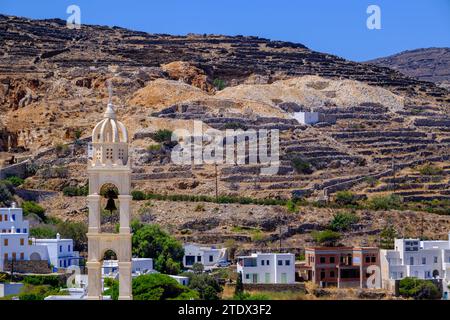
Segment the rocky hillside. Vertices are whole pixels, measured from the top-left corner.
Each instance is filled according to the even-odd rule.
[[[216,175],[214,165],[175,165],[170,160],[171,145],[155,139],[156,130],[193,129],[193,120],[203,121],[203,128],[280,129],[280,168],[275,176],[260,175],[261,165],[221,165],[217,167],[218,194],[231,197],[245,196],[255,200],[282,200],[304,198],[310,201],[331,199],[337,191],[351,190],[360,198],[396,193],[407,203],[450,200],[450,139],[450,92],[430,82],[420,81],[388,68],[347,61],[332,55],[312,51],[302,45],[250,37],[230,37],[214,35],[192,35],[186,36],[154,35],[116,27],[84,26],[79,30],[67,29],[63,20],[31,20],[0,15],[0,159],[3,175],[20,175],[26,178],[18,193],[22,198],[41,200],[49,214],[72,220],[86,220],[85,198],[62,196],[65,187],[83,187],[86,183],[86,147],[94,125],[101,119],[107,100],[106,80],[112,80],[118,116],[128,128],[132,138],[130,150],[133,161],[133,188],[158,195],[215,195]],[[283,237],[288,245],[298,246],[310,240],[310,231],[324,229],[337,209],[304,207],[294,216],[282,206],[156,202],[150,204],[136,203],[135,214],[144,221],[155,221],[175,230],[188,240],[215,242],[232,239],[251,245],[251,237],[255,231],[263,232],[266,244],[275,243],[279,224],[288,228]],[[359,243],[372,234],[374,244],[388,214],[370,210],[357,212],[364,222],[345,238],[346,243]],[[421,213],[415,210],[393,214],[395,226],[406,235],[417,235]],[[427,218],[426,236],[444,236],[450,225],[450,219],[431,213],[424,213]],[[312,109],[321,113],[321,122],[313,126],[300,125],[293,113]],[[420,167],[428,164],[434,170],[431,176]]]
[[[423,81],[428,81],[436,83],[443,87],[450,88],[450,48],[428,48],[424,49],[421,49],[406,51],[390,56],[368,61],[368,63],[393,69],[399,71],[408,76],[416,78]]]

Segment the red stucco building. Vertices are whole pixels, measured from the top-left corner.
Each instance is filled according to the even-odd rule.
[[[372,265],[380,267],[380,260],[379,249],[374,247],[312,247],[305,249],[305,263],[298,265],[297,270],[302,278],[308,281],[312,281],[322,287],[326,287],[333,286],[341,288],[350,287],[354,287],[367,288],[367,280],[374,271],[368,272],[367,268]]]

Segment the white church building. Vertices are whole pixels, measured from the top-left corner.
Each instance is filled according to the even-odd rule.
[[[49,264],[53,266],[53,272],[61,268],[66,268],[70,266],[79,264],[79,253],[73,249],[73,239],[61,239],[58,233],[56,239],[33,239],[29,238],[29,222],[23,219],[23,212],[21,208],[16,208],[14,203],[11,208],[0,208],[0,271],[4,271],[4,264],[8,261],[47,260]]]
[[[450,232],[448,240],[433,240],[421,241],[418,239],[394,239],[394,250],[380,250],[381,262],[381,269],[383,282],[383,286],[388,287],[390,282],[408,277],[415,277],[421,279],[442,279],[443,291],[444,296],[449,297],[449,292],[448,285],[450,285]]]

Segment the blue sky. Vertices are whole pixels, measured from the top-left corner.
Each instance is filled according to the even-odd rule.
[[[99,0],[39,0],[35,1],[15,0],[0,0],[0,13],[35,18],[67,18],[66,9],[71,4],[77,4],[81,10],[81,23],[86,24],[115,25],[147,32],[176,34],[199,33],[235,35],[253,35],[276,40],[283,40],[301,43],[314,50],[330,53],[352,60],[361,61],[392,54],[406,50],[425,47],[450,47],[450,0],[271,0],[145,0],[111,0],[107,1]],[[380,6],[382,30],[369,30],[366,26],[367,15],[366,10],[371,3]]]

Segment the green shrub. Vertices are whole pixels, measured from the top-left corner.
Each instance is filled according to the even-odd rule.
[[[311,235],[312,235],[313,240],[317,243],[321,245],[330,246],[335,246],[337,242],[341,237],[340,233],[330,230],[325,230],[323,231],[313,231]]]
[[[24,276],[23,281],[24,283],[36,286],[45,285],[49,286],[53,288],[58,288],[64,286],[65,284],[62,277],[57,276],[53,275],[26,275],[28,276]]]
[[[229,129],[230,130],[247,130],[248,127],[243,123],[237,122],[227,122],[229,123],[225,123],[222,128],[225,130]]]
[[[233,300],[271,300],[271,299],[268,295],[261,293],[249,294],[251,293],[246,292],[236,295],[234,295]]]
[[[161,129],[157,131],[152,135],[152,139],[159,143],[171,143],[172,131],[165,129]]]
[[[182,274],[189,277],[189,288],[198,292],[200,299],[205,300],[219,300],[219,295],[223,290],[217,280],[212,276],[206,273],[192,273],[189,272]]]
[[[161,150],[162,148],[161,144],[153,144],[149,146],[148,146],[147,150],[153,152],[157,152]]]
[[[22,207],[24,216],[31,215],[29,214],[34,214],[38,216],[41,220],[45,221],[46,219],[45,213],[45,209],[38,204],[33,201],[25,201],[22,203]]]
[[[65,196],[73,197],[78,196],[87,196],[88,194],[88,186],[79,187],[67,186],[68,187],[64,187],[62,191]]]
[[[201,212],[205,211],[205,208],[203,204],[197,204],[194,210],[196,212]]]
[[[396,209],[398,210],[402,208],[402,199],[400,196],[393,194],[385,196],[376,196],[372,198],[368,201],[368,206],[370,209],[377,210],[385,210]]]
[[[216,89],[220,91],[221,90],[223,90],[226,86],[226,84],[224,80],[217,78],[213,80],[213,84]]]
[[[66,238],[73,239],[74,243],[74,249],[78,251],[85,251],[87,248],[87,238],[86,234],[88,230],[86,223],[78,222],[65,221],[57,224],[56,228],[58,233],[60,233],[62,238]]]
[[[375,178],[371,176],[364,178],[364,182],[368,184],[371,187],[373,187],[377,185],[378,184],[378,180]]]
[[[78,128],[76,130],[75,128],[74,135],[75,139],[78,140],[81,138],[83,132],[82,129]]]
[[[294,213],[298,211],[297,204],[296,202],[290,199],[290,200],[287,201],[286,206],[287,210],[292,213]]]
[[[349,191],[337,191],[335,195],[335,201],[337,204],[342,206],[355,205],[357,204],[357,199],[356,195]]]
[[[137,190],[135,190],[131,192],[132,198],[133,200],[137,201],[141,201],[146,199],[145,193],[141,191]]]
[[[185,299],[187,300],[194,299],[200,298],[197,292],[179,284],[176,280],[168,276],[169,275],[155,273],[155,274],[142,275],[137,277],[132,280],[132,292],[134,300],[160,300]],[[119,291],[119,285],[117,280],[114,280],[109,289],[105,294],[110,294],[113,300],[118,300]]]
[[[15,187],[17,187],[23,184],[24,183],[24,179],[21,178],[16,176],[9,176],[11,177],[7,177],[5,180],[9,182]]]
[[[69,149],[69,147],[65,144],[61,143],[57,143],[54,145],[55,151],[56,151],[58,155],[67,153]]]
[[[419,171],[421,175],[425,175],[429,176],[429,175],[433,176],[438,175],[442,175],[444,170],[436,166],[429,164],[428,164],[418,168],[418,172]]]
[[[155,262],[155,269],[160,272],[171,274],[178,274],[181,268],[182,261],[184,254],[184,250],[182,244],[177,240],[158,226],[159,225],[145,225],[141,227],[134,233],[132,238],[133,254],[139,257],[144,257],[153,258]]]
[[[45,297],[41,294],[35,293],[22,293],[20,294],[19,295],[19,300],[29,301],[40,300],[44,300]]]
[[[291,161],[293,166],[297,173],[302,174],[310,174],[314,172],[310,163],[302,159],[294,159]]]
[[[30,236],[35,238],[42,239],[51,239],[56,237],[56,233],[57,233],[54,227],[47,225],[40,225],[42,226],[32,227],[30,229]]]
[[[441,295],[437,287],[432,281],[419,279],[410,277],[408,277],[401,280],[399,284],[399,291],[400,295],[405,297],[412,298],[416,300],[421,300],[440,299]]]
[[[358,222],[360,218],[356,215],[357,214],[344,212],[345,213],[338,213],[334,215],[332,220],[329,225],[329,228],[334,231],[346,231],[350,229],[352,225]]]

